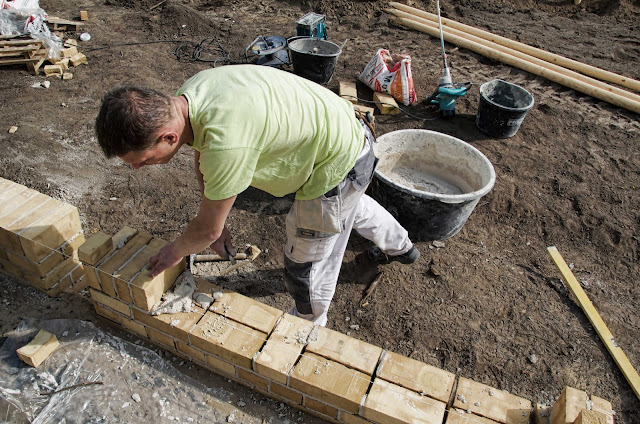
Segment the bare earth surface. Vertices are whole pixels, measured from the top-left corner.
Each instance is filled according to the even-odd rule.
[[[545,247],[556,245],[633,365],[640,369],[639,265],[640,193],[640,122],[635,114],[447,43],[453,80],[474,82],[471,92],[457,102],[457,114],[453,119],[423,120],[403,114],[377,117],[378,134],[406,128],[424,128],[448,134],[473,144],[491,160],[497,173],[496,187],[480,202],[460,233],[436,247],[427,240],[416,243],[423,256],[416,265],[373,265],[365,256],[368,242],[355,234],[349,244],[327,327],[542,404],[551,404],[566,384],[612,401],[618,424],[640,423],[640,403],[578,305],[574,302]],[[189,150],[179,153],[170,164],[135,171],[121,163],[103,159],[92,130],[102,94],[111,87],[125,83],[145,84],[172,95],[184,80],[200,70],[244,60],[244,50],[257,35],[295,36],[295,20],[310,11],[326,14],[330,39],[345,46],[329,88],[337,90],[338,80],[354,81],[379,47],[411,55],[418,102],[408,109],[413,116],[434,117],[438,113],[422,101],[434,90],[441,73],[440,42],[428,35],[391,26],[384,1],[237,1],[170,0],[152,9],[157,0],[60,1],[42,0],[39,5],[50,14],[71,20],[87,9],[90,19],[85,27],[93,38],[80,46],[90,63],[74,69],[73,80],[52,79],[50,89],[30,87],[45,77],[30,75],[23,67],[0,68],[0,175],[78,206],[87,234],[99,229],[112,234],[127,225],[172,241],[197,210],[198,197]],[[571,1],[497,0],[442,1],[443,16],[636,79],[640,79],[640,2],[636,0],[585,0],[577,7]],[[238,248],[253,243],[264,251],[256,262],[238,273],[216,279],[217,267],[200,265],[199,274],[225,286],[286,311],[292,306],[282,280],[284,220],[292,199],[277,199],[252,189],[240,195],[228,222]],[[536,101],[515,137],[501,140],[489,138],[475,127],[479,85],[497,78],[518,84],[532,93]],[[3,333],[13,330],[22,317],[96,319],[86,299],[66,297],[55,300],[38,296],[2,278],[0,320]],[[367,307],[359,307],[363,291],[379,271],[383,276]],[[435,1],[414,1],[412,5],[435,13]],[[359,96],[370,101],[372,92],[359,83]],[[14,135],[6,132],[11,125],[20,127]]]

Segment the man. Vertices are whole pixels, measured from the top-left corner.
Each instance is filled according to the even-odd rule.
[[[398,260],[404,263],[413,263],[419,256],[407,233],[385,209],[364,193],[373,175],[376,160],[372,150],[373,135],[363,121],[356,118],[351,104],[320,85],[278,69],[252,65],[234,65],[202,71],[186,81],[173,97],[142,87],[120,87],[106,94],[96,121],[96,133],[102,149],[107,157],[117,156],[137,169],[143,166],[167,163],[184,144],[195,149],[195,170],[202,198],[198,214],[187,226],[183,234],[150,259],[148,267],[153,276],[177,264],[187,255],[199,252],[209,246],[220,255],[233,254],[234,250],[225,221],[238,194],[251,185],[279,197],[295,192],[295,201],[286,219],[285,284],[295,303],[292,313],[321,325],[326,325],[329,305],[334,293],[344,252],[352,228],[376,244],[375,259],[382,261]]]

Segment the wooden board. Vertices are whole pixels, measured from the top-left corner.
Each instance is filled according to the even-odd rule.
[[[568,284],[571,291],[576,297],[581,307],[620,369],[631,386],[636,395],[640,400],[640,377],[638,373],[634,368],[620,346],[616,343],[614,337],[604,322],[577,280],[555,246],[550,246],[547,249]]]

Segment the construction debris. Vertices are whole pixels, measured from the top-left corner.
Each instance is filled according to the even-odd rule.
[[[32,367],[37,367],[60,345],[55,335],[44,330],[40,330],[34,339],[28,344],[17,350],[17,354],[20,359]]]

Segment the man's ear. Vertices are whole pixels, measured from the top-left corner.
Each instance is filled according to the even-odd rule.
[[[178,143],[179,139],[179,138],[178,134],[174,131],[168,130],[160,134],[160,141],[164,141],[168,143],[168,144],[172,146],[177,143]]]

